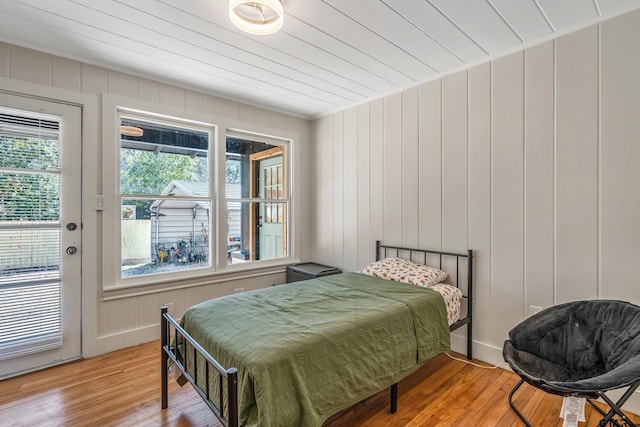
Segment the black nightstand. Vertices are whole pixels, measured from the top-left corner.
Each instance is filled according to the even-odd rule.
[[[287,283],[310,279],[341,273],[340,269],[335,267],[314,263],[299,263],[287,267]]]

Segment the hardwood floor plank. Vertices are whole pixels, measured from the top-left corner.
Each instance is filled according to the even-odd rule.
[[[160,406],[159,342],[146,344],[8,379],[0,382],[0,423],[4,426],[104,426],[109,427],[132,426],[217,427],[221,426],[191,386],[179,387],[175,381],[170,381],[169,408],[163,411]],[[440,354],[399,384],[398,413],[389,414],[389,391],[385,390],[331,417],[325,422],[324,427],[393,427],[397,426],[464,427],[523,426],[508,404],[507,395],[519,379],[514,373],[501,369],[482,369]],[[558,416],[562,402],[561,398],[544,393],[525,384],[516,395],[515,401],[534,426],[560,427],[563,421]],[[579,426],[596,427],[600,418],[591,407],[587,406],[587,422]],[[640,417],[632,416],[633,422],[640,423]]]

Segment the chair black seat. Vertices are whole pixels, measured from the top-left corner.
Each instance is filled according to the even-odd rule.
[[[607,300],[593,300],[573,302],[554,306],[526,319],[511,330],[503,349],[504,360],[522,379],[533,386],[557,395],[586,397],[591,399],[602,396],[605,391],[628,387],[637,388],[640,383],[640,307],[627,302]],[[511,404],[511,396],[522,383],[518,383],[509,397]]]

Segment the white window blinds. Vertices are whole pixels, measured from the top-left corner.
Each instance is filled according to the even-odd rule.
[[[0,109],[0,176],[0,326],[0,360],[62,346],[61,315],[60,246],[59,196],[60,192],[59,143],[59,122],[48,117],[32,116],[11,110]]]

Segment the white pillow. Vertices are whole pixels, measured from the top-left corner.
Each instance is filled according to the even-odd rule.
[[[362,274],[366,274],[372,276],[394,281],[406,283],[423,287],[427,287],[445,281],[448,274],[444,271],[430,267],[425,265],[417,264],[411,261],[399,258],[386,258],[370,264],[362,270]]]

